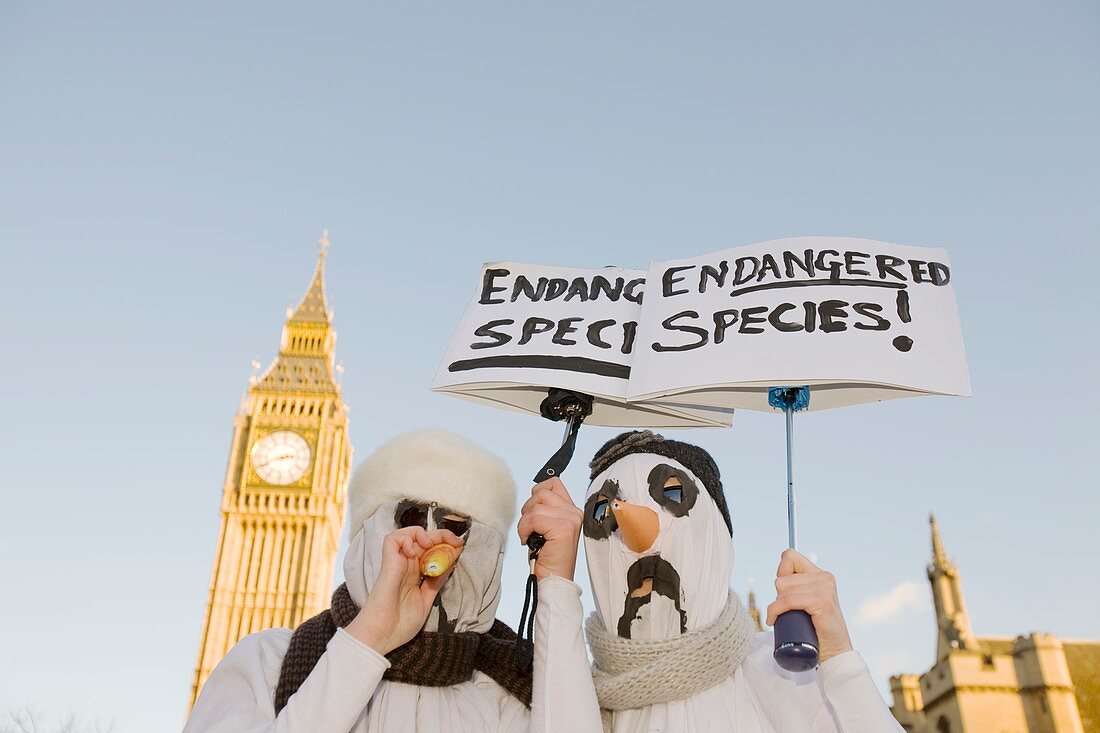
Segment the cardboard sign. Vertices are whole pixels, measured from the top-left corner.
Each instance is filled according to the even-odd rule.
[[[730,411],[705,407],[679,407],[672,399],[655,406],[642,401],[629,405],[626,398],[637,339],[645,272],[620,268],[576,269],[505,262],[484,264],[476,291],[432,383],[431,389],[495,406],[536,413],[550,386],[571,389],[597,397],[593,413],[586,423],[624,427],[671,427],[728,426],[731,421]]]
[[[738,247],[684,260],[653,263],[637,337],[636,353],[627,394],[628,399],[768,410],[767,389],[773,386],[811,386],[810,410],[923,394],[970,395],[970,386],[948,259],[945,250],[897,245],[863,239],[828,237],[797,237]]]

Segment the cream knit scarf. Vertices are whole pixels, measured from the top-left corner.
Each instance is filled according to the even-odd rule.
[[[605,729],[609,724],[609,711],[639,708],[653,704],[685,699],[728,678],[748,654],[755,627],[739,598],[730,590],[728,602],[720,615],[709,625],[669,639],[649,640],[630,640],[607,632],[595,612],[586,621],[586,634],[594,658],[593,675],[597,698],[604,713]]]

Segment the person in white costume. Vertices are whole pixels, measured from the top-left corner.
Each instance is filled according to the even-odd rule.
[[[729,731],[740,733],[901,733],[860,656],[853,649],[840,608],[834,578],[791,549],[783,553],[777,574],[777,600],[768,607],[768,625],[782,612],[798,608],[810,614],[820,642],[820,665],[814,670],[791,674],[774,663],[772,632],[758,633],[729,583],[734,559],[731,524],[717,466],[705,450],[642,430],[623,434],[605,444],[595,456],[584,511],[585,552],[597,610],[585,624],[594,661],[594,681],[606,728],[617,733]]]
[[[533,668],[515,664],[515,635],[495,618],[505,542],[515,511],[515,485],[503,461],[460,436],[435,429],[402,435],[379,448],[354,474],[348,495],[350,545],[344,560],[345,584],[334,594],[332,608],[293,630],[271,629],[250,635],[235,645],[209,676],[184,729],[185,733],[357,733],[385,731],[599,731],[601,725],[581,629],[580,589],[571,581],[581,524],[579,510],[571,514],[548,507],[526,513],[525,522],[547,539],[540,558]],[[448,573],[436,579],[421,578],[420,561],[427,549],[442,542],[462,550]]]

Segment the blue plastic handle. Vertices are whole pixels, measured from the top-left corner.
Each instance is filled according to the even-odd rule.
[[[778,616],[774,626],[775,651],[773,656],[780,667],[790,672],[802,672],[812,669],[818,665],[819,655],[818,639],[810,615],[803,610],[791,610]]]

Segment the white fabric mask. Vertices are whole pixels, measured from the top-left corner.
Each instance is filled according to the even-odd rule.
[[[440,593],[424,627],[428,632],[487,632],[492,626],[500,596],[500,582],[504,552],[504,538],[495,529],[471,518],[462,553],[453,572]],[[400,527],[396,517],[399,507],[406,502],[393,501],[380,506],[366,518],[351,540],[344,561],[344,575],[350,595],[358,607],[364,605],[381,567],[383,538]],[[427,513],[427,530],[437,529],[438,516],[449,512],[433,507]]]
[[[722,515],[700,479],[678,461],[656,454],[635,453],[618,460],[592,481],[587,494],[584,526],[586,559],[599,618],[609,632],[637,640],[668,638],[711,623],[727,603],[734,553],[730,534]],[[659,519],[659,530],[651,548],[635,553],[624,543],[620,529],[615,529],[609,502],[614,499],[653,510]],[[673,475],[680,479],[681,491],[664,492],[665,480]],[[653,590],[646,598],[638,590],[644,577],[652,577]],[[595,521],[601,500],[608,499],[603,522]]]

